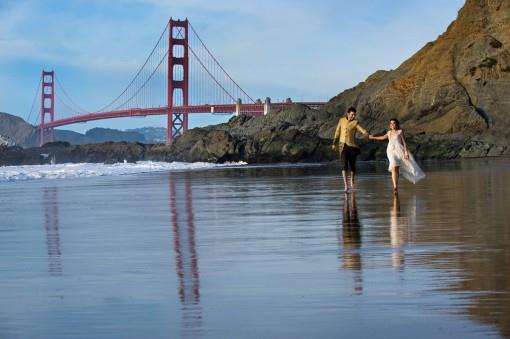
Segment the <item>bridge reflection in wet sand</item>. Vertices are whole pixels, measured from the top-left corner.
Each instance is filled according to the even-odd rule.
[[[200,333],[202,322],[202,313],[200,303],[200,280],[198,264],[198,258],[195,241],[195,231],[193,211],[192,189],[190,181],[189,175],[185,175],[184,180],[176,180],[174,174],[170,173],[168,179],[169,183],[171,222],[173,233],[173,238],[175,257],[175,265],[179,283],[179,297],[182,307],[182,322],[183,330],[186,335],[192,333],[196,334]]]

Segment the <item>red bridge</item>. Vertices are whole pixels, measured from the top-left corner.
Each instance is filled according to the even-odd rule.
[[[196,113],[250,115],[258,116],[267,114],[272,110],[284,108],[292,103],[271,103],[268,97],[264,101],[254,100],[236,83],[219,63],[202,41],[188,20],[174,20],[170,19],[144,64],[125,88],[116,98],[102,108],[93,112],[82,109],[66,92],[53,71],[43,71],[41,81],[40,131],[40,144],[55,140],[54,127],[95,120],[128,117],[136,117],[154,115],[168,115],[167,143],[171,143],[174,138],[188,130],[188,115]],[[316,108],[323,106],[323,102],[304,102],[303,104]],[[59,86],[59,93],[55,92],[55,85]],[[58,119],[54,116],[58,111]]]

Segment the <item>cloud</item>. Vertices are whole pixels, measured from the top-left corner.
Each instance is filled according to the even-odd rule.
[[[0,39],[0,59],[8,59],[17,58],[21,56],[26,56],[33,55],[37,49],[36,44],[32,41],[28,40],[16,39]]]
[[[31,12],[30,1],[23,1],[21,0],[17,2],[6,2],[0,11],[0,38],[4,39],[8,36],[28,18]]]
[[[16,32],[30,17],[31,10],[29,1],[21,1],[17,2],[6,2],[3,6],[0,11],[0,61],[22,56],[33,55],[36,50],[36,43],[29,39],[22,38],[17,36]]]

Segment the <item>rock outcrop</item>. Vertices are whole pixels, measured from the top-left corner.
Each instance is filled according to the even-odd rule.
[[[23,148],[16,146],[12,147],[0,146],[0,165],[28,165],[58,163],[106,163],[133,162],[146,159],[146,155],[153,146],[139,143],[117,142],[109,142],[96,144],[82,145],[72,145],[66,142],[60,142],[46,143],[41,147]]]
[[[11,140],[17,145],[29,147],[35,145],[37,141],[37,130],[33,126],[26,122],[21,118],[16,116],[5,113],[0,112],[0,134],[7,137]]]
[[[15,143],[7,137],[0,134],[0,146],[15,146]]]
[[[429,43],[395,70],[387,71],[377,71],[360,84],[339,94],[328,102],[323,111],[316,111],[297,105],[288,110],[257,118],[239,117],[233,118],[226,124],[191,130],[177,140],[171,152],[178,160],[197,161],[213,161],[244,160],[250,162],[310,161],[329,160],[337,155],[329,151],[329,144],[339,117],[352,105],[358,108],[360,121],[374,134],[385,133],[390,118],[395,117],[399,119],[411,142],[411,146],[419,158],[446,158],[496,156],[510,154],[510,79],[510,2],[503,0],[467,0],[457,18],[437,40]],[[384,145],[371,143],[366,145],[362,157],[370,159],[384,158]]]
[[[423,134],[434,135],[449,135],[460,140],[468,138],[491,142],[497,140],[508,144],[508,130],[510,123],[510,2],[503,0],[467,0],[465,5],[459,12],[458,17],[436,41],[428,43],[418,52],[393,71],[377,71],[354,88],[341,93],[329,102],[325,110],[332,112],[341,112],[351,105],[357,106],[363,114],[365,124],[374,130],[381,131],[386,129],[388,120],[392,117],[398,118],[408,133],[415,135]]]
[[[241,160],[253,163],[315,161],[321,161],[333,159],[334,155],[330,150],[330,141],[326,135],[320,134],[323,130],[328,128],[329,113],[313,110],[305,106],[297,104],[286,110],[272,113],[266,116],[258,117],[241,116],[232,118],[228,123],[192,130],[179,137],[172,146],[171,154],[179,161],[237,161]]]

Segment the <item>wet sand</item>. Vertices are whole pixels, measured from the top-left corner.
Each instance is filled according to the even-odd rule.
[[[510,158],[425,163],[426,179],[415,185],[403,182],[397,199],[391,194],[391,180],[384,164],[361,163],[356,192],[345,196],[336,165],[253,167],[124,176],[3,183],[0,188],[0,338],[333,338],[344,337],[399,338],[481,338],[510,336],[510,170]]]

